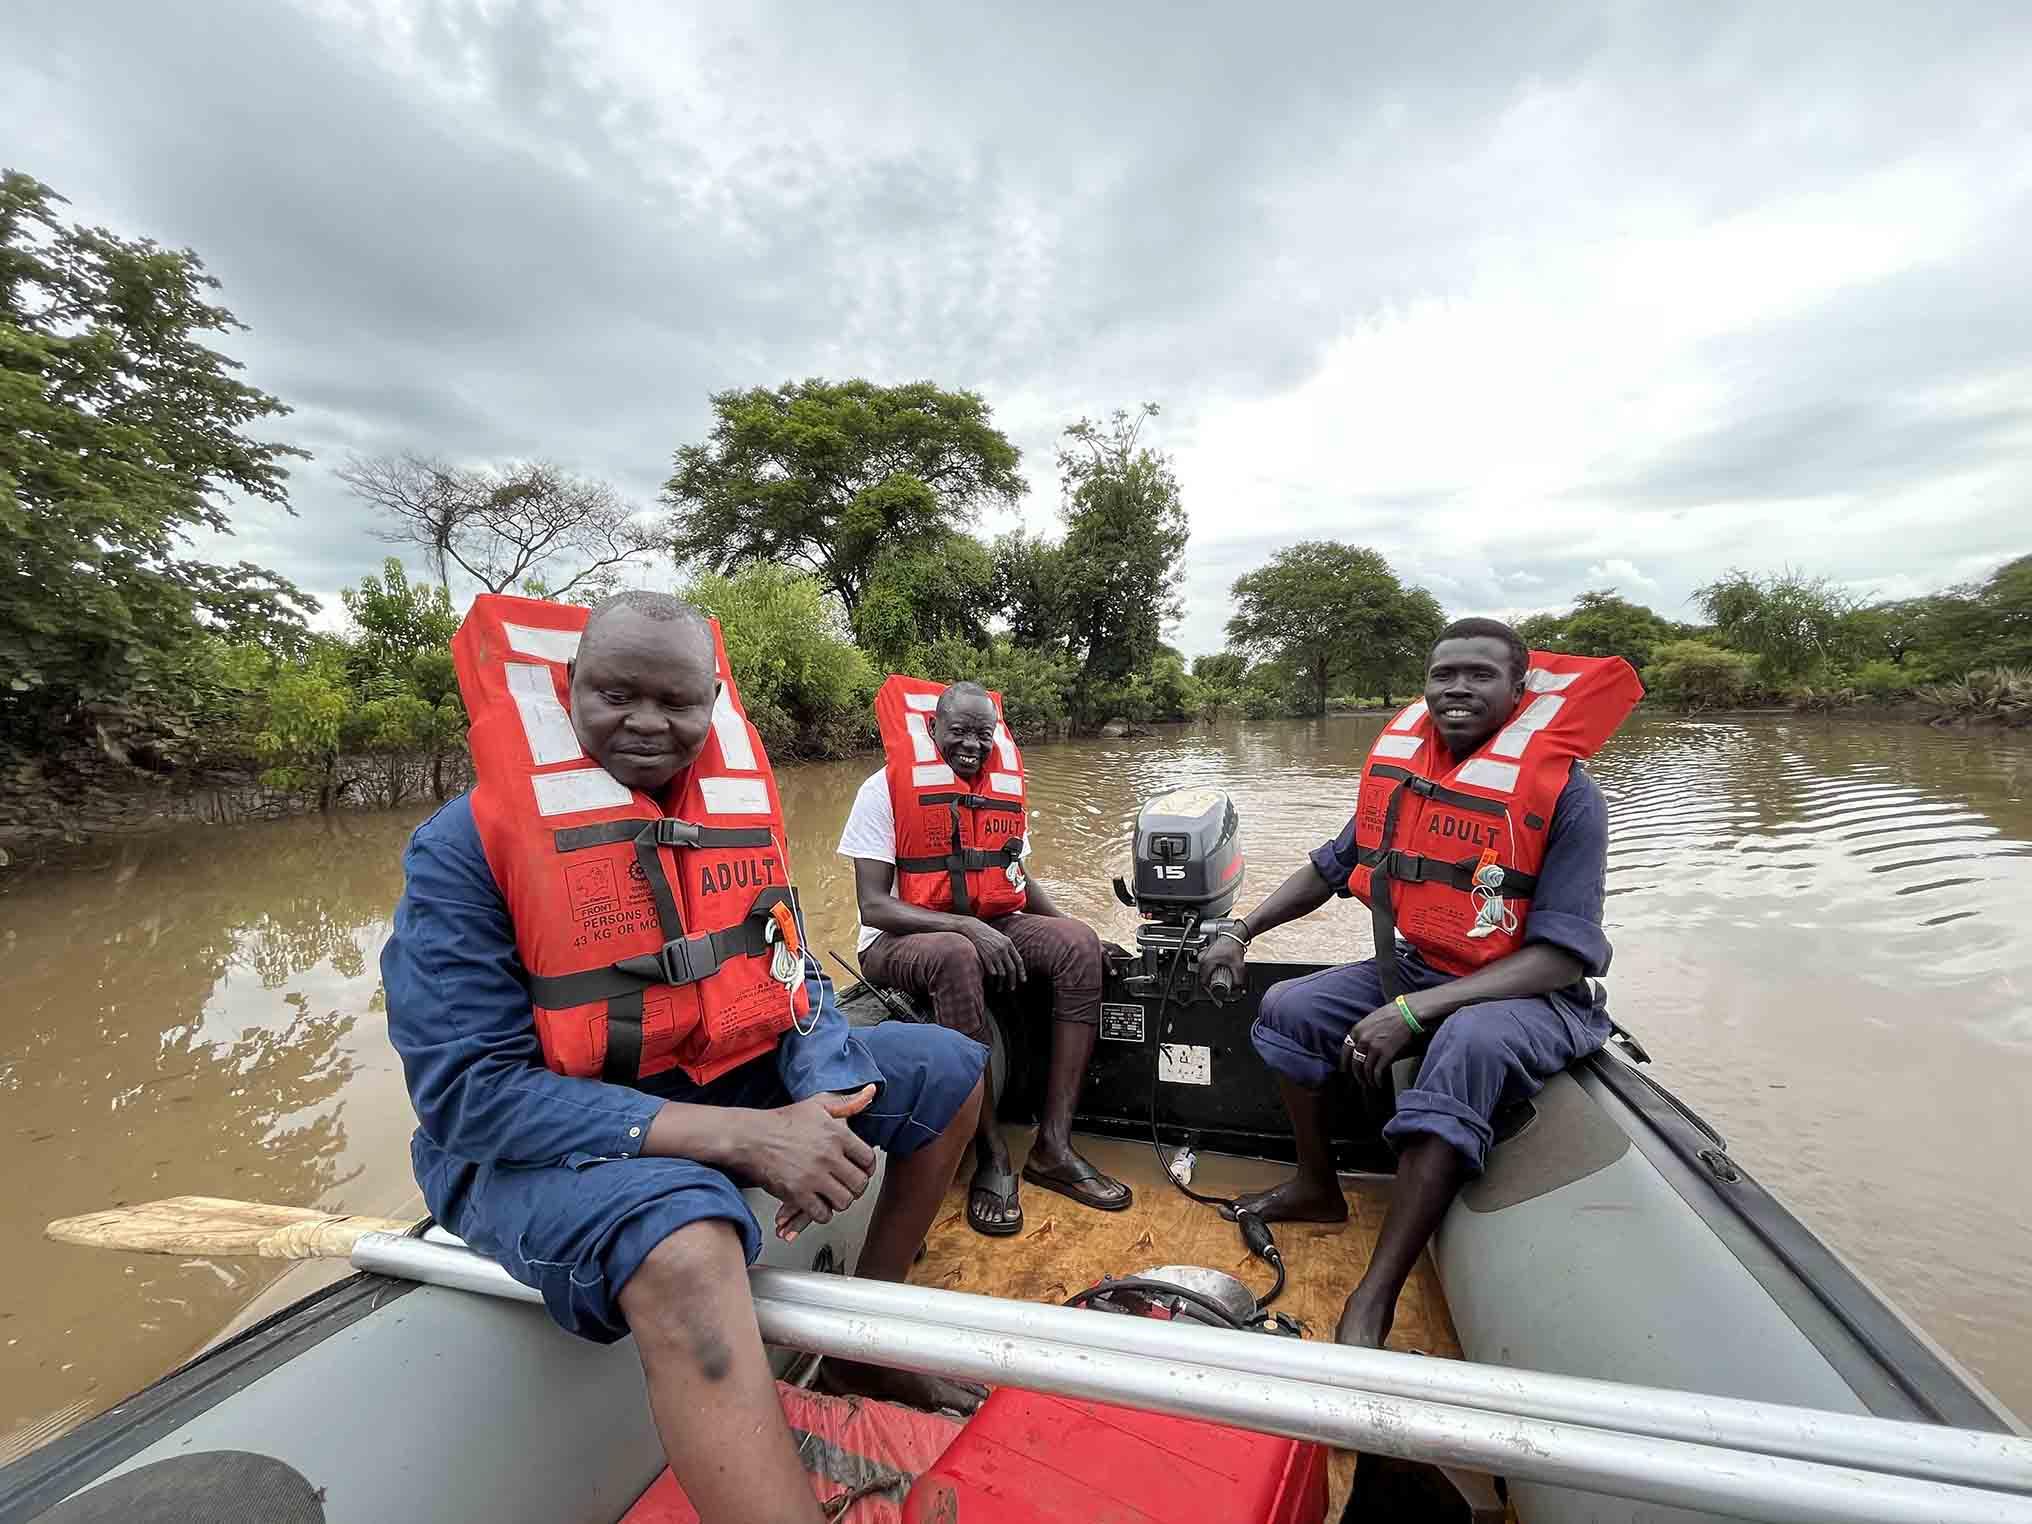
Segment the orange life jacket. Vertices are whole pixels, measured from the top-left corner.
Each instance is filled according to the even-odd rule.
[[[877,694],[876,710],[896,831],[896,896],[910,904],[989,919],[1024,909],[1028,893],[1020,860],[1027,833],[1024,772],[1020,753],[1001,717],[1001,695],[991,692],[998,720],[987,761],[976,778],[960,781],[939,753],[930,733],[931,716],[946,685],[902,675],[890,675]]]
[[[1354,819],[1359,857],[1348,888],[1373,910],[1379,965],[1388,995],[1397,995],[1393,928],[1436,969],[1460,976],[1523,947],[1527,911],[1518,907],[1533,895],[1554,809],[1575,762],[1593,755],[1612,736],[1643,695],[1635,671],[1621,658],[1588,658],[1532,651],[1523,699],[1507,721],[1470,757],[1456,761],[1440,742],[1422,699],[1405,709],[1378,735],[1364,764]]]
[[[562,1074],[627,1083],[680,1066],[700,1084],[772,1049],[781,1033],[808,1010],[777,790],[761,740],[745,719],[715,623],[715,660],[720,686],[704,751],[658,800],[629,789],[586,755],[571,724],[566,669],[590,614],[585,608],[503,595],[477,597],[452,643],[457,677],[471,721],[470,742],[477,778],[471,805],[485,855],[512,917],[520,959],[530,978],[534,1019],[547,1065]]]

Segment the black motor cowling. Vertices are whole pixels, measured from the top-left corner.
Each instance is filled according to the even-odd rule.
[[[1135,822],[1131,884],[1125,897],[1147,916],[1168,920],[1182,920],[1190,913],[1203,920],[1227,915],[1242,884],[1245,872],[1236,811],[1227,792],[1211,787],[1185,787],[1145,802]]]

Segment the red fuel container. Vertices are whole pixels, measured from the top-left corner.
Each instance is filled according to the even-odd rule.
[[[903,1509],[904,1524],[1322,1524],[1327,1503],[1327,1451],[1322,1446],[1125,1408],[999,1388],[912,1488]]]

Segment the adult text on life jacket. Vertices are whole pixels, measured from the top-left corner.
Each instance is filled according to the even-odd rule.
[[[504,595],[477,598],[453,642],[454,665],[471,722],[470,740],[477,776],[471,804],[485,855],[510,912],[546,1065],[560,1073],[627,1083],[680,1066],[700,1084],[772,1049],[781,1033],[808,1010],[778,794],[762,742],[743,714],[716,623],[711,626],[718,690],[704,751],[657,799],[629,788],[585,754],[570,720],[567,669],[590,613],[584,608]]]
[[[998,718],[987,757],[977,777],[961,780],[940,754],[930,731],[943,684],[898,674],[889,676],[877,694],[876,711],[894,820],[897,898],[922,907],[989,919],[1023,909],[1028,899],[1021,859],[1028,835],[1022,758],[1002,716],[1000,694],[990,693]]]
[[[1389,996],[1398,994],[1392,931],[1399,932],[1434,968],[1461,975],[1520,949],[1556,803],[1576,762],[1593,755],[1612,736],[1643,695],[1636,673],[1622,658],[1590,658],[1532,651],[1523,697],[1504,725],[1467,758],[1454,759],[1439,738],[1422,698],[1399,713],[1375,739],[1364,765],[1354,818],[1359,859],[1348,886],[1375,914],[1378,964]]]

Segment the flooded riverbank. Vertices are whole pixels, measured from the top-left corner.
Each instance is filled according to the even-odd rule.
[[[2032,944],[2021,909],[2032,897],[2032,737],[1787,715],[1688,720],[1643,715],[1593,766],[1612,805],[1610,900],[1613,1008],[1658,1058],[1658,1074],[1727,1132],[1735,1153],[2020,1413],[2032,1413],[2032,1324],[2025,1312],[2032,1229],[2024,1097],[2032,1087]],[[48,1217],[184,1191],[395,1214],[413,1202],[405,1144],[412,1123],[380,1006],[376,961],[400,884],[399,850],[423,809],[168,832],[103,848],[9,882],[0,902],[0,1085],[14,1166],[0,1186],[0,1222],[14,1251],[0,1267],[0,1453],[10,1452],[122,1397],[200,1347],[280,1272],[277,1266],[125,1257],[43,1242]],[[1250,865],[1249,904],[1344,820],[1375,716],[1334,717],[1035,747],[1026,753],[1037,817],[1038,869],[1066,908],[1125,938],[1131,919],[1108,892],[1139,800],[1185,782],[1216,784],[1236,793]],[[786,768],[780,776],[794,863],[818,948],[852,949],[851,875],[832,850],[854,790],[873,760]],[[1340,904],[1261,943],[1270,956],[1337,960],[1367,953],[1367,918]]]

